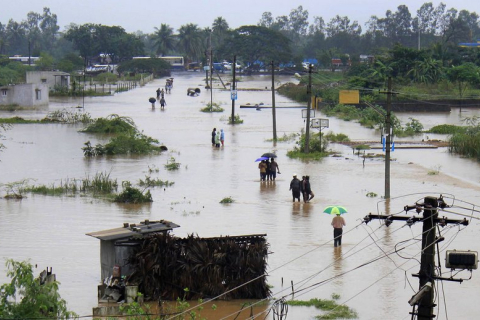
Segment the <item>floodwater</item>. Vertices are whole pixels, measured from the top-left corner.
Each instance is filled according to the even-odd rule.
[[[82,125],[48,124],[16,125],[4,134],[3,144],[7,147],[0,155],[0,184],[27,179],[36,184],[58,184],[63,180],[92,176],[99,172],[109,172],[113,178],[135,182],[149,174],[147,169],[154,166],[160,169],[152,177],[176,182],[172,187],[152,189],[153,203],[139,206],[122,205],[91,197],[54,197],[31,195],[20,201],[0,199],[0,257],[18,260],[28,259],[41,270],[51,266],[61,284],[60,290],[70,309],[81,315],[90,315],[97,298],[97,286],[100,282],[99,240],[84,235],[89,232],[118,227],[124,222],[137,223],[146,219],[152,220],[167,219],[181,225],[172,232],[181,237],[194,233],[202,237],[231,235],[266,234],[270,247],[268,279],[274,298],[292,299],[292,283],[295,291],[294,299],[307,300],[312,298],[329,299],[334,294],[341,296],[338,301],[354,309],[361,319],[410,319],[408,299],[418,290],[418,278],[410,276],[419,271],[421,223],[409,227],[397,221],[387,228],[377,220],[362,225],[362,218],[370,212],[376,214],[400,213],[405,205],[410,205],[428,195],[446,194],[457,199],[455,203],[471,209],[470,203],[480,205],[480,167],[477,162],[449,154],[445,148],[408,150],[398,149],[392,152],[391,175],[391,200],[388,206],[381,200],[384,190],[384,161],[377,159],[363,159],[354,155],[349,147],[331,144],[328,148],[341,152],[342,157],[329,157],[317,162],[289,159],[285,153],[294,147],[294,142],[272,144],[272,115],[270,110],[240,109],[240,104],[271,103],[271,91],[239,91],[235,111],[244,120],[243,124],[233,126],[225,123],[231,112],[230,91],[214,90],[212,100],[221,104],[226,112],[209,114],[198,111],[210,101],[210,92],[203,89],[203,74],[186,72],[175,74],[173,93],[166,95],[167,108],[153,110],[148,100],[165,81],[160,79],[134,90],[107,97],[85,98],[84,109],[94,117],[103,117],[112,114],[131,117],[144,133],[157,139],[169,148],[169,152],[148,156],[121,156],[84,159],[81,148],[85,142],[104,143],[107,138],[78,132]],[[439,283],[435,291],[436,314],[442,319],[472,319],[477,317],[480,274],[473,270],[472,279],[461,284],[454,282]],[[440,245],[440,259],[444,278],[450,276],[444,266],[444,250],[451,249],[479,251],[480,244],[479,221],[474,219],[468,227],[448,226],[440,230],[445,239]],[[379,133],[354,123],[330,118],[330,126],[325,132],[345,133],[353,140],[379,140]],[[453,109],[450,113],[397,115],[405,122],[410,116],[419,119],[427,128],[442,123],[459,124],[464,116],[478,115],[478,109],[463,113]],[[321,211],[328,205],[343,205],[348,209],[342,247],[333,248],[331,217]],[[309,175],[315,196],[310,204],[292,203],[289,185],[293,173]],[[300,109],[286,108],[276,111],[278,136],[299,132],[304,125]],[[83,99],[52,99],[48,109],[36,111],[0,112],[0,117],[43,118],[49,111],[65,109],[75,111]],[[275,182],[260,182],[256,158],[270,151],[276,152],[281,173]],[[270,78],[266,76],[243,77],[238,88],[270,88]],[[221,306],[209,319],[233,318],[243,305],[235,301]],[[311,319],[322,311],[304,307],[289,307],[289,319]],[[211,132],[214,127],[226,131],[225,147],[218,149],[211,147]],[[164,166],[172,155],[182,165],[178,171],[166,171]],[[277,106],[285,107],[299,104],[277,94]],[[268,310],[263,302],[253,311],[259,319],[264,319]],[[187,88],[199,86],[202,91],[199,97],[187,97]],[[3,260],[0,264],[0,284],[8,281]],[[229,195],[236,201],[224,206],[218,202]],[[278,77],[276,85],[295,80],[289,77]],[[471,273],[464,271],[454,277],[468,279]],[[441,213],[453,219],[464,219],[453,213]],[[377,197],[366,197],[369,192],[377,193]],[[472,213],[451,208],[453,212]],[[440,174],[428,175],[433,170]],[[392,252],[404,247],[398,254]]]

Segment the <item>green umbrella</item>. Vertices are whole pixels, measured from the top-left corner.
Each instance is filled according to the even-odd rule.
[[[345,207],[341,206],[329,206],[325,208],[323,212],[325,213],[334,215],[338,214],[342,214],[347,213],[347,209]]]

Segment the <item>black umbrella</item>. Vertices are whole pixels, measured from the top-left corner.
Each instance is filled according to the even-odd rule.
[[[265,153],[261,156],[264,157],[271,158],[275,158],[278,156],[273,153]]]

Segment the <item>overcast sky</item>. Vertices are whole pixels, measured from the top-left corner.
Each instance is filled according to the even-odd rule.
[[[60,30],[71,23],[79,24],[93,23],[122,26],[128,32],[142,31],[146,33],[151,33],[162,23],[168,24],[176,30],[182,25],[193,22],[202,28],[211,26],[215,18],[222,16],[228,23],[231,29],[244,25],[256,25],[264,12],[269,11],[275,17],[289,14],[291,10],[301,5],[303,9],[309,11],[309,22],[313,23],[313,16],[322,16],[327,23],[332,17],[337,15],[349,17],[351,21],[357,20],[364,30],[365,22],[373,15],[384,17],[387,10],[395,11],[399,5],[404,4],[408,7],[412,16],[416,16],[416,12],[423,3],[430,1],[412,0],[387,1],[383,0],[341,0],[333,1],[317,0],[291,1],[281,0],[239,0],[235,1],[216,0],[80,0],[0,0],[0,22],[6,24],[10,18],[18,22],[25,19],[28,12],[32,11],[42,13],[44,7],[49,7],[52,13],[57,14]],[[431,1],[436,6],[441,2],[445,3],[448,9],[454,7],[459,11],[463,9],[480,14],[480,0],[448,0],[446,1]]]

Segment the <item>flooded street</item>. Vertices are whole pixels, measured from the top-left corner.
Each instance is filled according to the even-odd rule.
[[[193,233],[203,237],[232,235],[265,234],[270,246],[268,283],[272,286],[273,297],[291,299],[291,282],[297,292],[295,300],[330,299],[332,294],[341,295],[338,301],[354,309],[361,319],[410,319],[408,299],[418,290],[418,279],[410,275],[419,271],[420,241],[402,242],[413,238],[421,240],[421,223],[409,227],[399,220],[387,228],[377,220],[362,225],[362,218],[369,213],[388,214],[402,212],[404,205],[410,205],[428,195],[446,194],[469,203],[480,204],[480,166],[477,162],[449,154],[446,148],[409,150],[397,149],[392,153],[390,206],[386,206],[381,197],[384,193],[384,161],[377,159],[363,159],[352,154],[351,148],[330,143],[329,148],[341,152],[343,157],[329,157],[319,161],[304,161],[288,158],[286,154],[296,142],[272,143],[272,110],[239,109],[242,104],[271,103],[271,91],[239,91],[235,110],[245,122],[234,126],[226,124],[231,111],[230,91],[214,90],[212,99],[226,110],[222,113],[204,113],[199,111],[210,101],[210,92],[203,88],[204,74],[185,72],[171,75],[175,78],[172,93],[164,95],[167,103],[165,110],[152,109],[148,100],[166,82],[162,78],[140,88],[106,97],[85,98],[84,109],[94,118],[115,114],[131,117],[139,129],[167,146],[169,150],[158,155],[85,158],[81,149],[88,140],[94,144],[107,142],[108,137],[78,132],[84,126],[61,124],[18,124],[4,134],[5,150],[0,153],[0,184],[28,179],[37,184],[59,184],[62,180],[92,176],[99,172],[110,172],[111,177],[136,183],[147,175],[150,166],[160,168],[152,177],[175,182],[172,187],[151,189],[153,203],[146,205],[122,205],[91,197],[58,197],[31,195],[20,201],[0,199],[0,257],[18,260],[28,259],[41,270],[51,266],[60,284],[60,292],[70,309],[82,316],[91,314],[97,303],[97,286],[100,282],[99,240],[85,235],[89,232],[119,227],[125,222],[136,223],[145,220],[170,220],[180,225],[172,234],[183,237]],[[435,294],[438,319],[465,319],[475,319],[478,313],[477,301],[480,288],[480,272],[474,270],[472,279],[461,284],[454,282],[439,283]],[[452,249],[480,251],[479,220],[472,220],[468,228],[449,225],[441,230],[446,240],[440,244],[443,277],[451,276],[444,266],[444,250]],[[411,117],[418,119],[427,129],[437,124],[460,124],[462,117],[480,114],[477,109],[462,113],[455,109],[449,114],[396,114],[404,123]],[[330,118],[330,128],[323,132],[345,133],[353,140],[380,140],[379,134],[356,123]],[[65,109],[75,111],[83,99],[51,98],[48,109],[38,111],[0,112],[0,118],[17,116],[32,119],[42,119],[49,111]],[[341,248],[333,248],[331,216],[321,212],[327,205],[344,205],[348,210]],[[299,132],[304,125],[300,109],[284,108],[276,111],[278,136]],[[289,186],[293,173],[309,176],[315,197],[310,204],[292,203]],[[256,159],[266,152],[275,152],[281,173],[275,182],[260,182]],[[270,76],[243,77],[237,87],[263,89],[271,85]],[[288,319],[311,319],[322,312],[306,307],[289,307]],[[211,147],[211,132],[214,127],[225,131],[225,147],[218,149]],[[163,167],[172,156],[182,165],[178,171],[168,171]],[[277,107],[297,106],[299,104],[277,94]],[[207,319],[219,319],[236,311],[230,302],[228,307]],[[188,87],[199,87],[202,91],[199,97],[186,96]],[[0,264],[0,284],[7,281],[3,260]],[[295,79],[284,76],[278,78],[276,86]],[[219,204],[220,200],[230,196],[236,201],[232,204]],[[400,255],[391,254],[397,246],[405,248]],[[467,279],[471,273],[464,271],[455,277]],[[464,218],[450,213],[440,213],[452,219]],[[438,169],[439,175],[428,175],[429,171]],[[366,197],[369,192],[377,193],[378,197]],[[264,305],[257,310],[268,312]],[[376,262],[360,266],[380,257]]]

